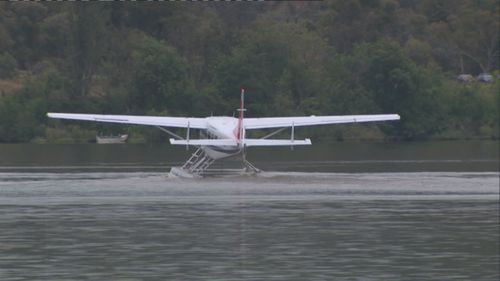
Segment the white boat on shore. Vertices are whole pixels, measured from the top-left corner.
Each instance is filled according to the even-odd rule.
[[[126,142],[128,138],[128,134],[121,134],[123,135],[113,136],[108,136],[96,135],[96,142],[99,144],[119,144],[126,143]]]

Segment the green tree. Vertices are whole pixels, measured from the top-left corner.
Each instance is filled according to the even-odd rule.
[[[352,55],[340,55],[334,58],[329,67],[328,87],[333,105],[340,113],[349,114],[388,113],[400,113],[401,121],[383,127],[387,134],[410,139],[423,138],[439,131],[442,125],[439,90],[441,77],[417,65],[408,58],[402,48],[395,41],[381,40],[376,42],[357,45],[354,49]]]
[[[0,78],[9,78],[13,76],[17,67],[17,62],[13,56],[6,52],[4,53],[0,53]]]
[[[379,41],[373,44],[364,44],[359,46],[355,52],[354,56],[368,54],[367,60],[369,64],[367,70],[362,76],[365,87],[373,93],[374,100],[383,112],[390,113],[400,113],[402,120],[395,125],[398,134],[406,138],[421,138],[430,135],[439,131],[441,127],[440,117],[442,111],[440,107],[439,94],[440,77],[410,61],[402,49],[397,43],[389,41]]]
[[[47,15],[47,9],[43,4],[36,2],[15,2],[6,4],[5,18],[3,18],[4,25],[6,27],[13,42],[13,46],[10,49],[10,53],[15,57],[21,68],[26,69],[30,67],[39,57],[40,55],[37,49],[39,42],[39,22]]]
[[[131,55],[134,72],[133,77],[133,87],[130,102],[136,112],[147,110],[166,111],[174,114],[191,113],[193,87],[187,76],[187,69],[185,60],[177,54],[176,50],[163,41],[159,41],[146,35],[138,33],[133,35],[132,41],[136,42]]]
[[[462,1],[452,10],[451,8],[444,13],[440,18],[431,24],[430,29],[433,41],[435,45],[443,50],[442,53],[446,53],[450,58],[454,67],[462,73],[473,72],[487,72],[499,68],[500,43],[499,30],[500,28],[498,18],[499,9],[497,1]]]
[[[107,30],[106,26],[110,19],[109,6],[104,3],[79,3],[73,3],[70,21],[71,27],[71,47],[69,57],[72,64],[71,68],[74,76],[74,88],[73,93],[77,99],[82,100],[87,96],[94,75],[101,61],[103,55],[102,51],[105,49]]]
[[[41,22],[40,31],[40,39],[42,47],[46,55],[56,57],[63,58],[67,53],[70,41],[67,39],[71,37],[70,24],[70,16],[68,12],[60,12],[47,17]]]
[[[297,112],[302,102],[320,92],[316,86],[322,72],[322,61],[326,59],[330,51],[323,40],[316,34],[310,34],[303,23],[285,23],[273,24],[267,21],[258,22],[243,33],[237,46],[230,55],[224,58],[218,66],[216,76],[217,86],[223,99],[227,102],[224,106],[226,112],[233,109],[239,98],[237,92],[241,85],[248,89],[248,101],[249,114],[262,115],[276,114],[290,112]],[[287,110],[283,106],[289,103],[292,107]]]

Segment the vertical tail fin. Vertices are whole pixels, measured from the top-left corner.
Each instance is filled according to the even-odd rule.
[[[242,139],[244,134],[242,125],[244,116],[244,111],[247,109],[244,109],[244,88],[241,88],[241,93],[240,108],[238,109],[239,113],[239,115],[237,131],[236,137],[238,141]]]

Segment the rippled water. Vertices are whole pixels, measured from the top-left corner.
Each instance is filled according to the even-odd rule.
[[[239,177],[192,180],[171,179],[161,172],[66,172],[56,172],[0,172],[0,280],[294,280],[499,280],[499,172],[352,173],[265,173],[257,177]]]

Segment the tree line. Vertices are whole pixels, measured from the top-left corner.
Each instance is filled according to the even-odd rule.
[[[85,142],[94,138],[96,132],[127,131],[138,141],[163,141],[160,134],[144,128],[48,120],[45,114],[49,111],[60,112],[189,116],[232,115],[238,104],[240,86],[247,88],[248,116],[320,115],[400,113],[402,120],[390,124],[342,126],[305,130],[314,136],[323,138],[394,139],[408,140],[436,138],[454,139],[499,137],[499,5],[497,0],[377,0],[337,0],[320,2],[264,2],[260,3],[110,2],[80,3],[0,2],[0,142]],[[489,73],[493,75],[493,83],[465,83],[454,79],[460,74]]]

